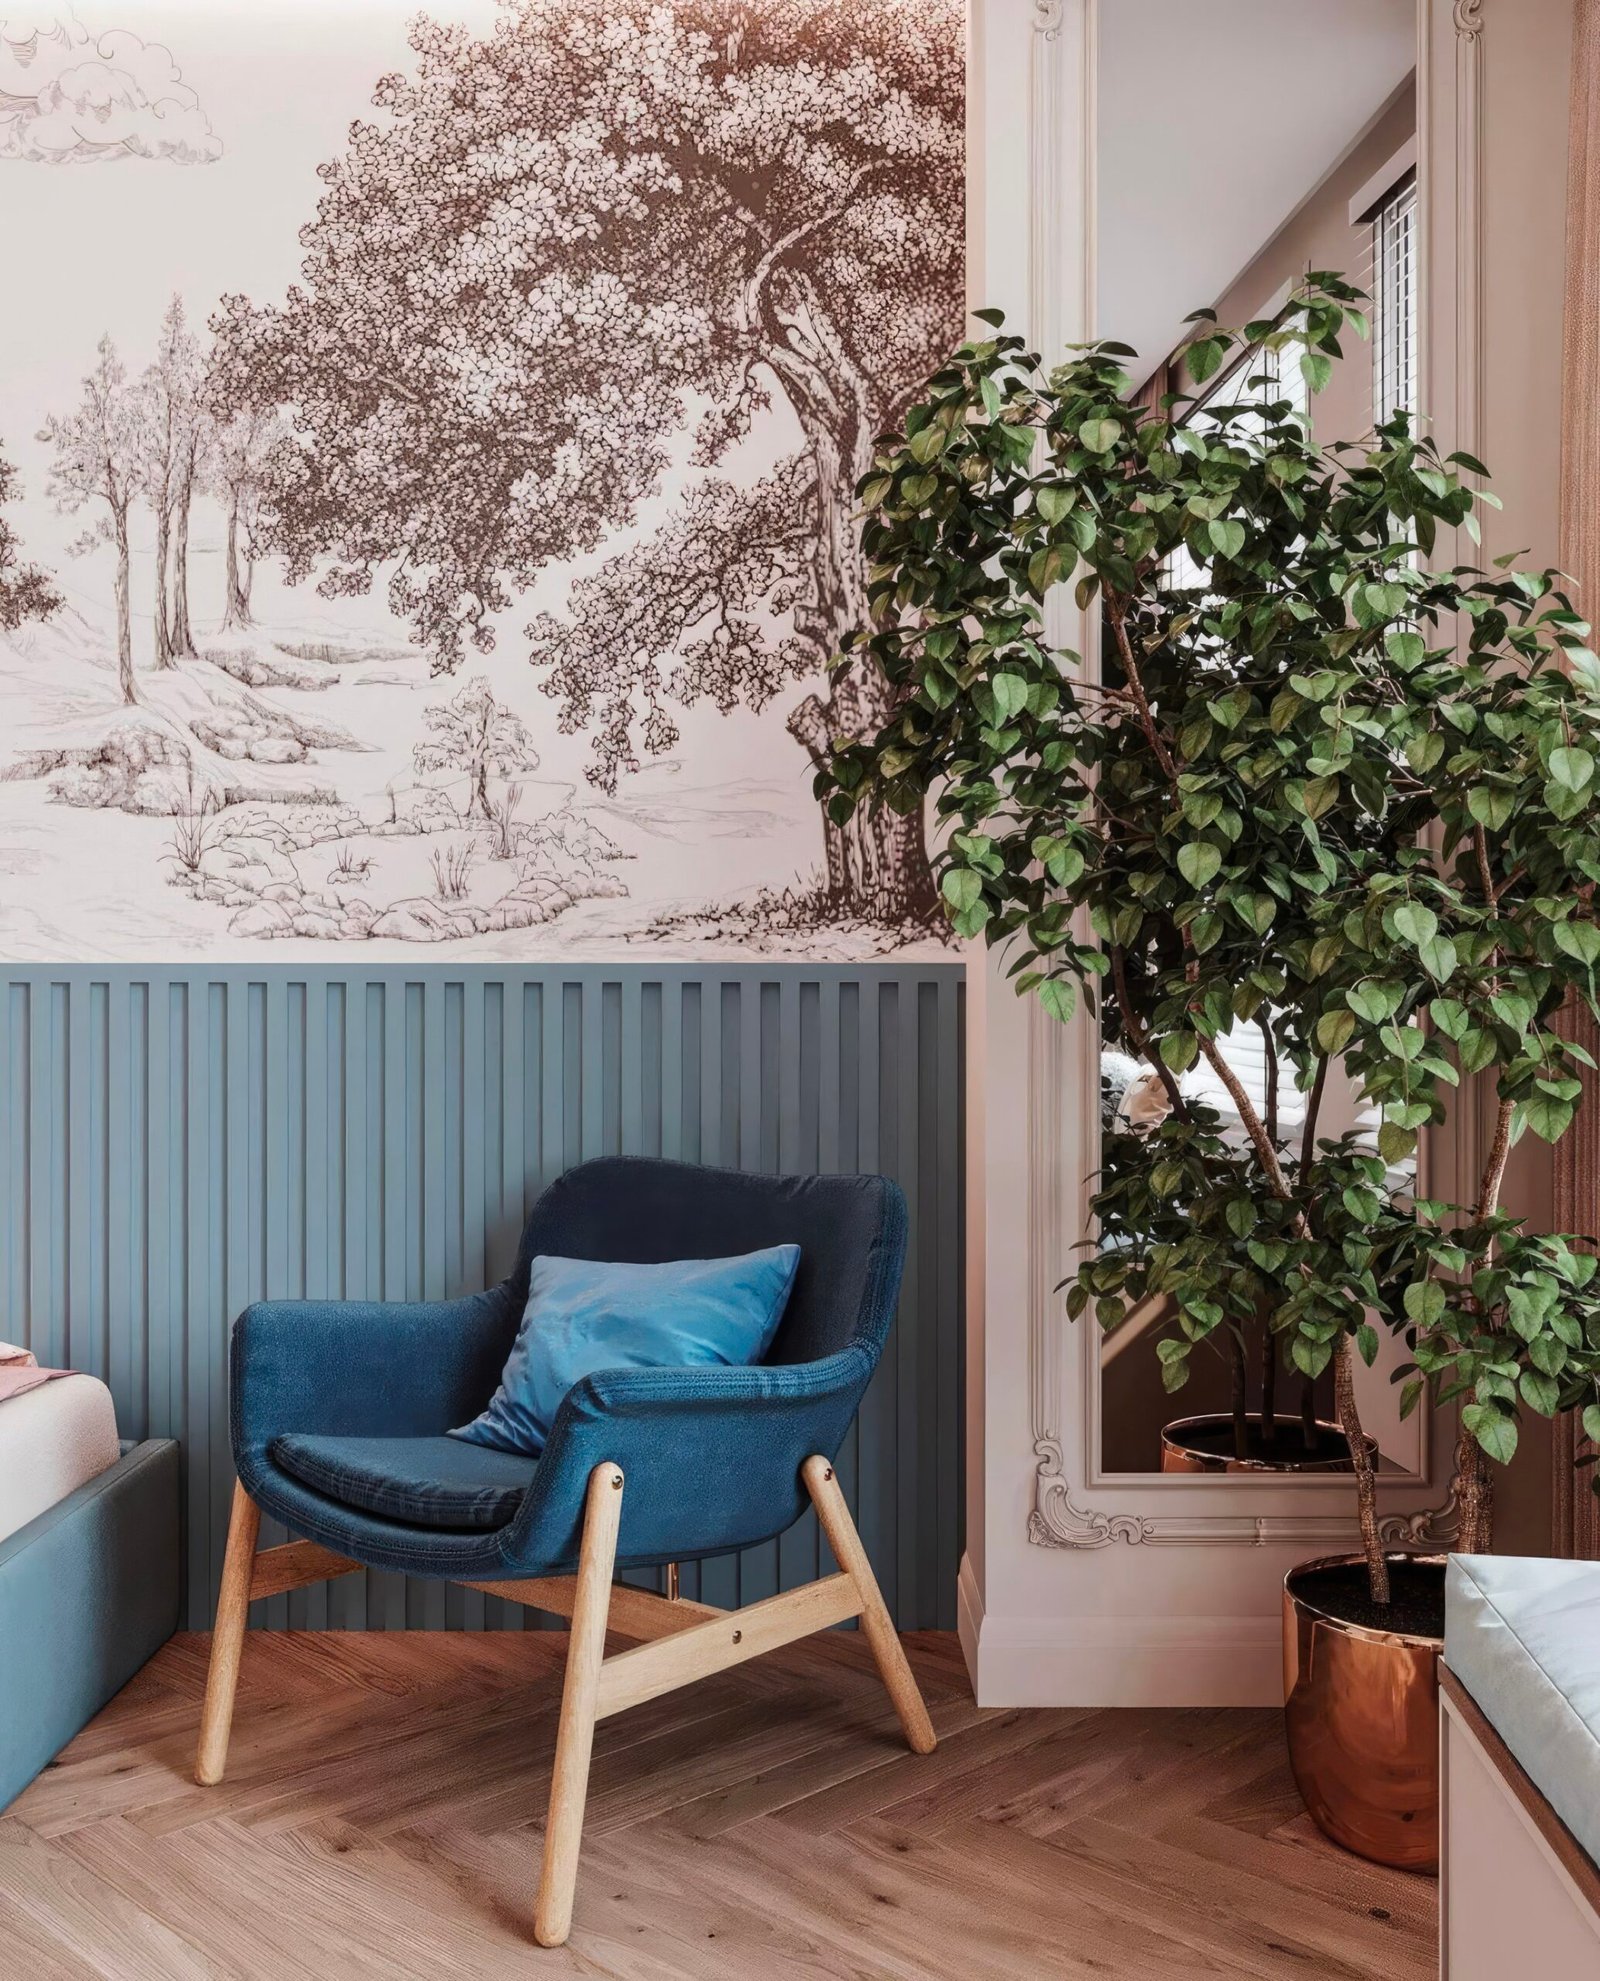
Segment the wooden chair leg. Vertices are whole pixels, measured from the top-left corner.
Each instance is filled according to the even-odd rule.
[[[861,1604],[860,1622],[910,1747],[919,1754],[931,1753],[937,1744],[928,1712],[901,1645],[833,1469],[827,1460],[815,1455],[806,1460],[801,1471],[824,1532],[841,1569],[851,1577]]]
[[[224,1567],[214,1628],[194,1776],[200,1785],[215,1785],[222,1780],[225,1767],[261,1517],[259,1509],[236,1481],[233,1498]]]
[[[596,1717],[597,1696],[621,1512],[623,1475],[617,1466],[603,1463],[592,1471],[587,1488],[584,1523],[535,1916],[535,1936],[540,1945],[554,1947],[565,1943],[569,1933]]]

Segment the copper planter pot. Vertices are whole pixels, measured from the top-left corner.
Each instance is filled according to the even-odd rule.
[[[1361,1563],[1363,1557],[1350,1554],[1305,1563],[1286,1576],[1283,1597],[1285,1721],[1292,1771],[1307,1808],[1321,1830],[1342,1847],[1381,1864],[1421,1872],[1437,1872],[1439,1856],[1438,1674],[1443,1638],[1366,1628],[1332,1616],[1295,1591],[1297,1580],[1316,1570]],[[1443,1566],[1443,1557],[1395,1555],[1389,1561]]]
[[[1218,1412],[1175,1419],[1163,1428],[1161,1443],[1161,1472],[1222,1475],[1234,1473],[1349,1474],[1354,1470],[1345,1445],[1344,1455],[1308,1457],[1302,1452],[1298,1418],[1280,1418],[1279,1433],[1283,1456],[1240,1459],[1232,1449],[1232,1415]],[[1344,1442],[1340,1425],[1319,1419],[1316,1427],[1320,1438]],[[1224,1450],[1196,1449],[1187,1439],[1214,1433]],[[1248,1412],[1250,1425],[1260,1425],[1260,1412]],[[1377,1442],[1368,1436],[1367,1446],[1376,1460]]]

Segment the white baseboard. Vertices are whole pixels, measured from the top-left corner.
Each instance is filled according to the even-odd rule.
[[[1231,1707],[1282,1706],[1281,1624],[1277,1616],[1142,1616],[1006,1617],[988,1613],[969,1560],[963,1557],[958,1584],[958,1632],[977,1701],[982,1706]]]

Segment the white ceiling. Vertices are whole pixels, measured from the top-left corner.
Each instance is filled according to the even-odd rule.
[[[1099,9],[1097,310],[1099,334],[1133,345],[1145,362],[1129,368],[1144,375],[1180,341],[1187,312],[1214,303],[1350,148],[1415,66],[1415,0],[1111,0]]]

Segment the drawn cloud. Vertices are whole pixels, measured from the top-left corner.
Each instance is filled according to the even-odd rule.
[[[185,85],[168,49],[120,29],[91,36],[68,7],[0,15],[0,157],[58,164],[135,157],[191,164],[213,162],[223,150],[192,89]]]

